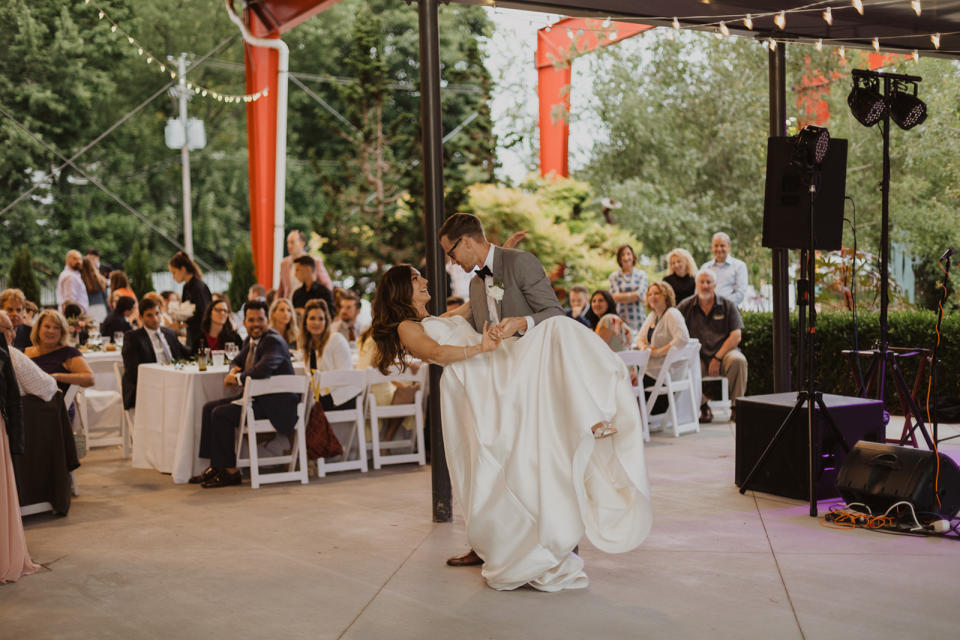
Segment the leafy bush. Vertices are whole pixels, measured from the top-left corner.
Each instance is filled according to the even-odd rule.
[[[227,293],[233,309],[239,309],[246,300],[249,288],[257,282],[253,257],[249,245],[241,244],[235,250],[230,264],[231,278]]]
[[[818,314],[816,331],[819,347],[818,381],[820,390],[826,393],[855,395],[856,387],[850,361],[840,352],[855,349],[853,314],[847,311]],[[740,347],[749,361],[748,395],[773,393],[772,313],[742,313],[744,322],[743,339]],[[888,316],[890,346],[933,349],[936,344],[936,314],[931,311],[891,311]],[[960,316],[946,316],[941,326],[938,356],[941,364],[938,370],[938,396],[960,395],[960,342],[956,339],[960,334]],[[879,337],[879,314],[875,312],[860,312],[858,316],[859,322],[856,343],[860,350],[873,349]],[[797,314],[791,314],[791,360],[793,389],[801,382],[797,377]],[[919,357],[901,358],[900,363],[908,385],[912,387]],[[899,409],[895,393],[889,389],[893,380],[888,375],[887,388],[888,407]],[[928,368],[920,385],[921,407],[926,394]],[[861,358],[860,365],[863,375],[867,374],[871,360],[867,357]]]
[[[9,288],[19,288],[24,294],[27,300],[40,304],[40,288],[33,267],[31,254],[29,248],[24,246],[15,256],[10,268],[9,277]]]
[[[131,288],[139,298],[154,289],[148,256],[137,241],[133,246],[130,256],[124,264],[123,269],[128,278]]]

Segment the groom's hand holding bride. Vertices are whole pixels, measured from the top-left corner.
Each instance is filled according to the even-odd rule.
[[[519,332],[525,332],[528,327],[526,318],[522,317],[509,317],[501,320],[496,326],[499,331],[499,334],[503,337],[508,337],[516,335]]]
[[[487,352],[495,350],[499,345],[503,339],[503,335],[498,325],[485,322],[484,325],[481,344],[481,352]]]

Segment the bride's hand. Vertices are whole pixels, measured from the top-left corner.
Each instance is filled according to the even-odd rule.
[[[488,352],[496,349],[502,340],[502,337],[499,329],[497,325],[486,322],[485,321],[483,329],[483,335],[481,345],[482,352]]]

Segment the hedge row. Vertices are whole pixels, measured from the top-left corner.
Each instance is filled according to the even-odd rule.
[[[852,396],[856,390],[850,363],[841,351],[855,348],[853,314],[849,312],[831,312],[818,314],[816,331],[819,347],[819,381],[821,391]],[[747,393],[751,395],[773,393],[772,313],[745,312],[743,316],[744,326],[741,348],[748,360],[749,366]],[[936,344],[936,313],[929,311],[908,311],[888,313],[889,341],[890,346],[933,349]],[[938,373],[938,396],[960,396],[960,318],[947,316],[942,321],[938,357],[941,363]],[[873,349],[879,337],[879,312],[860,312],[858,316],[858,342],[860,350]],[[791,315],[791,344],[792,386],[797,388],[797,325],[798,317],[795,313]],[[919,357],[900,360],[908,385],[912,386]],[[864,357],[861,361],[862,372],[866,375],[871,360]],[[888,404],[898,404],[892,391],[888,391]],[[926,377],[922,384],[921,397],[925,397]]]

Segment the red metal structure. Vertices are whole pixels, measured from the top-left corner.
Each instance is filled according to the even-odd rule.
[[[538,84],[541,176],[546,176],[552,173],[565,177],[569,176],[568,163],[568,150],[571,70],[573,59],[596,49],[633,36],[652,28],[647,25],[596,19],[568,18],[539,30],[537,36],[536,66],[538,71]]]
[[[273,228],[275,219],[274,202],[276,178],[275,164],[276,158],[278,59],[277,51],[245,44],[246,87],[247,93],[255,93],[267,87],[269,91],[267,96],[247,104],[248,149],[251,245],[258,282],[268,288],[274,286],[272,269],[274,258]],[[266,38],[275,38],[336,3],[340,0],[249,0],[244,15],[244,21],[253,36]]]

